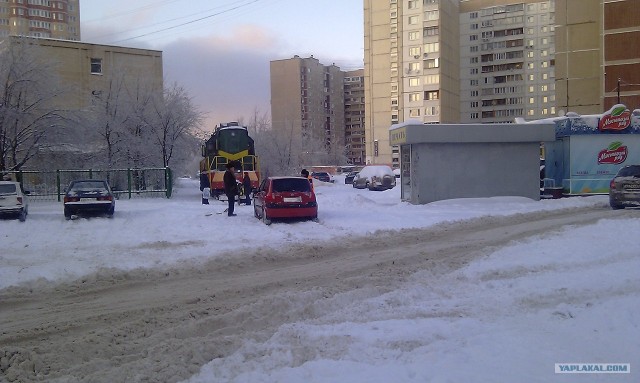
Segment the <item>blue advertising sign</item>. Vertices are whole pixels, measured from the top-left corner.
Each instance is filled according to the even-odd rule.
[[[609,193],[609,182],[621,167],[631,164],[640,164],[640,135],[626,134],[628,135],[577,135],[570,138],[570,169],[569,186],[571,194]]]

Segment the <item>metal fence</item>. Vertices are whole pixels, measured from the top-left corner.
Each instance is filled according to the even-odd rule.
[[[156,197],[171,198],[172,192],[173,176],[170,168],[139,168],[137,169],[116,169],[106,170],[102,169],[68,170],[42,171],[28,170],[3,172],[4,176],[21,182],[24,191],[29,191],[30,200],[56,200],[61,201],[67,186],[72,180],[83,179],[107,179],[117,198],[141,198]]]

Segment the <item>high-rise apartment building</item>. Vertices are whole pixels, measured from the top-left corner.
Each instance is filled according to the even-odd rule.
[[[553,0],[463,0],[460,4],[460,78],[461,123],[511,122],[517,117],[536,119],[549,117],[556,114],[555,93],[555,21]]]
[[[455,123],[460,121],[459,96],[459,21],[458,0],[364,0],[364,27],[365,41],[364,45],[365,79],[365,131],[366,163],[399,166],[399,149],[390,146],[388,130],[391,125],[414,119],[426,123]]]
[[[80,41],[80,21],[79,0],[0,0],[0,37],[13,36],[24,36],[70,40]]]
[[[346,157],[349,162],[354,165],[361,165],[365,163],[365,150],[364,146],[365,140],[365,106],[364,83],[364,70],[360,69],[353,71],[345,72],[344,83],[345,130]]]
[[[585,114],[600,113],[618,102],[623,103],[632,108],[640,107],[640,27],[640,8],[637,0],[556,0],[556,19],[558,25],[556,29],[556,89],[558,109]]]
[[[297,55],[289,59],[270,61],[271,104],[272,128],[284,132],[294,138],[301,140],[301,152],[323,151],[327,149],[344,151],[345,119],[344,94],[343,86],[344,74],[336,65],[323,65],[315,57],[302,58]],[[324,144],[324,148],[318,147]]]

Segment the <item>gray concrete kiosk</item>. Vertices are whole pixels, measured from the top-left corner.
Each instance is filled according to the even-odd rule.
[[[400,146],[401,186],[402,200],[408,201],[414,204],[423,204],[445,199],[490,197],[499,196],[519,196],[540,200],[540,143],[556,140],[554,124],[422,124],[409,122],[395,125],[390,128],[390,144]]]

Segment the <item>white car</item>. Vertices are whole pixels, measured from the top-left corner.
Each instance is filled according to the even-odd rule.
[[[28,200],[27,196],[28,192],[23,192],[22,188],[19,182],[9,181],[0,181],[0,215],[5,216],[13,216],[18,217],[21,222],[25,221],[28,213]]]
[[[366,188],[370,190],[384,190],[391,189],[396,186],[396,180],[392,168],[386,165],[367,165],[354,177],[352,184],[354,188],[362,189]]]

